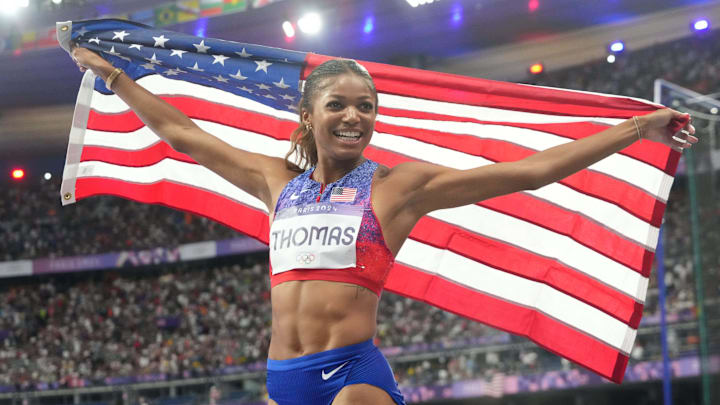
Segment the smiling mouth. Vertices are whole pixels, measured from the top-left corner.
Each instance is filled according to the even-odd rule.
[[[344,141],[355,141],[359,140],[362,136],[362,132],[356,131],[334,131],[333,134],[338,138]]]

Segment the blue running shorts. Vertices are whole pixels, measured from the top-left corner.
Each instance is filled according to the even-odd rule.
[[[367,384],[375,386],[387,392],[397,405],[405,405],[404,399],[399,389],[387,360],[373,343],[372,339],[365,342],[286,360],[267,360],[267,390],[270,398],[280,405],[330,405],[335,397],[343,387],[355,384]]]

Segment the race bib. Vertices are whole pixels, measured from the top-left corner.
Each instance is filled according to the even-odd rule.
[[[297,268],[308,269],[318,268],[327,269],[340,269],[356,266],[356,241],[363,214],[363,206],[328,203],[317,203],[306,205],[286,208],[275,215],[270,231],[269,246],[273,275]]]

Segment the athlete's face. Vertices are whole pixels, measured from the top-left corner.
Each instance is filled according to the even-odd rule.
[[[305,124],[311,124],[320,159],[327,158],[335,160],[351,160],[360,158],[364,149],[369,143],[374,130],[376,115],[375,95],[364,78],[354,74],[345,74],[330,78],[320,85],[325,87],[319,92],[312,105],[312,112],[303,112],[303,120]]]

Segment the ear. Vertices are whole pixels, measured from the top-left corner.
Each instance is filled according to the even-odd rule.
[[[306,110],[303,109],[301,113],[301,120],[303,124],[303,125],[307,126],[307,125],[311,124],[311,117],[310,113]]]

